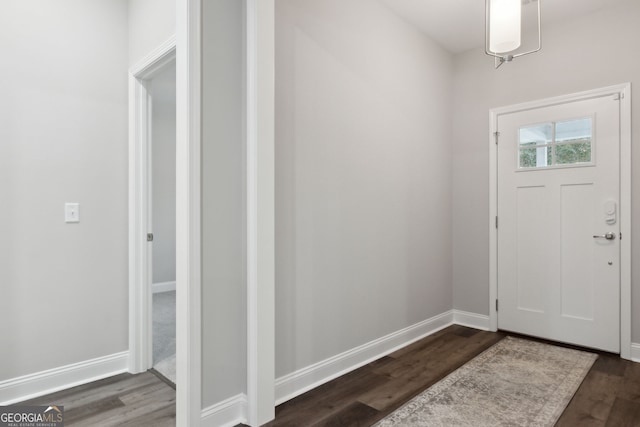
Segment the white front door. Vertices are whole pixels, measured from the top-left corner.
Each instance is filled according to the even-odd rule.
[[[613,352],[620,352],[620,239],[619,212],[620,190],[620,102],[614,94],[595,98],[500,115],[497,122],[499,135],[498,151],[498,325],[500,329]]]

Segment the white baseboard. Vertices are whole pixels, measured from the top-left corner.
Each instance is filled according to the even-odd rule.
[[[640,344],[638,343],[632,343],[631,346],[631,359],[632,361],[640,363]]]
[[[123,352],[44,371],[0,382],[0,406],[10,405],[41,396],[95,381],[126,372],[128,367],[128,351]]]
[[[200,427],[230,427],[247,422],[247,412],[248,400],[246,394],[240,394],[202,410]]]
[[[457,310],[453,310],[453,323],[459,325],[481,330],[488,331],[490,330],[490,320],[489,316]]]
[[[168,282],[156,283],[152,284],[152,293],[154,294],[163,292],[174,291],[176,290],[176,283],[177,282],[173,281],[172,282]]]
[[[375,340],[302,369],[277,379],[275,386],[276,404],[280,404],[331,380],[371,362],[449,326],[453,323],[453,312],[449,311],[432,318]]]

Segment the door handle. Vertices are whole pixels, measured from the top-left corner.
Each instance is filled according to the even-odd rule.
[[[594,235],[593,238],[598,239],[604,239],[611,240],[615,240],[616,236],[616,233],[612,232],[609,232],[603,235]]]

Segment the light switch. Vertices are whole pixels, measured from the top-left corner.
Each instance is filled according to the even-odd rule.
[[[68,223],[78,223],[80,222],[79,213],[79,203],[66,203],[65,206],[65,222]]]

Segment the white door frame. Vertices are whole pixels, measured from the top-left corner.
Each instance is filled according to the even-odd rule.
[[[274,146],[275,130],[275,11],[274,0],[246,0],[246,107],[247,233],[247,374],[248,425],[261,426],[275,417],[275,222]]]
[[[152,208],[151,203],[151,136],[152,112],[151,98],[146,84],[169,63],[176,58],[176,39],[172,37],[149,54],[129,70],[129,317],[129,372],[134,373],[143,372],[152,367],[152,322],[151,293],[152,269],[150,244],[146,240],[147,233],[151,231]]]
[[[493,332],[498,330],[498,314],[496,308],[496,302],[498,293],[497,272],[498,267],[497,236],[496,220],[498,211],[497,176],[497,153],[496,134],[499,116],[506,114],[604,96],[620,94],[622,98],[620,102],[620,193],[620,228],[622,235],[621,245],[620,308],[620,333],[621,357],[631,361],[631,215],[631,83],[626,83],[598,89],[515,105],[492,109],[490,111],[490,213],[490,284],[489,301],[490,327]]]
[[[176,216],[176,364],[177,378],[176,401],[176,426],[181,427],[198,427],[202,420],[201,312],[201,113],[201,90],[202,0],[176,0],[176,31],[177,41],[176,76],[176,199],[177,203]]]
[[[129,372],[134,373],[143,372],[152,367],[152,329],[150,251],[146,240],[151,214],[150,179],[151,151],[150,130],[151,118],[150,97],[145,83],[172,60],[176,60],[176,377],[176,426],[199,426],[201,418],[201,355],[200,266],[201,260],[200,239],[200,140],[201,136],[200,121],[200,0],[177,0],[177,33],[130,69],[129,78],[129,304]]]

